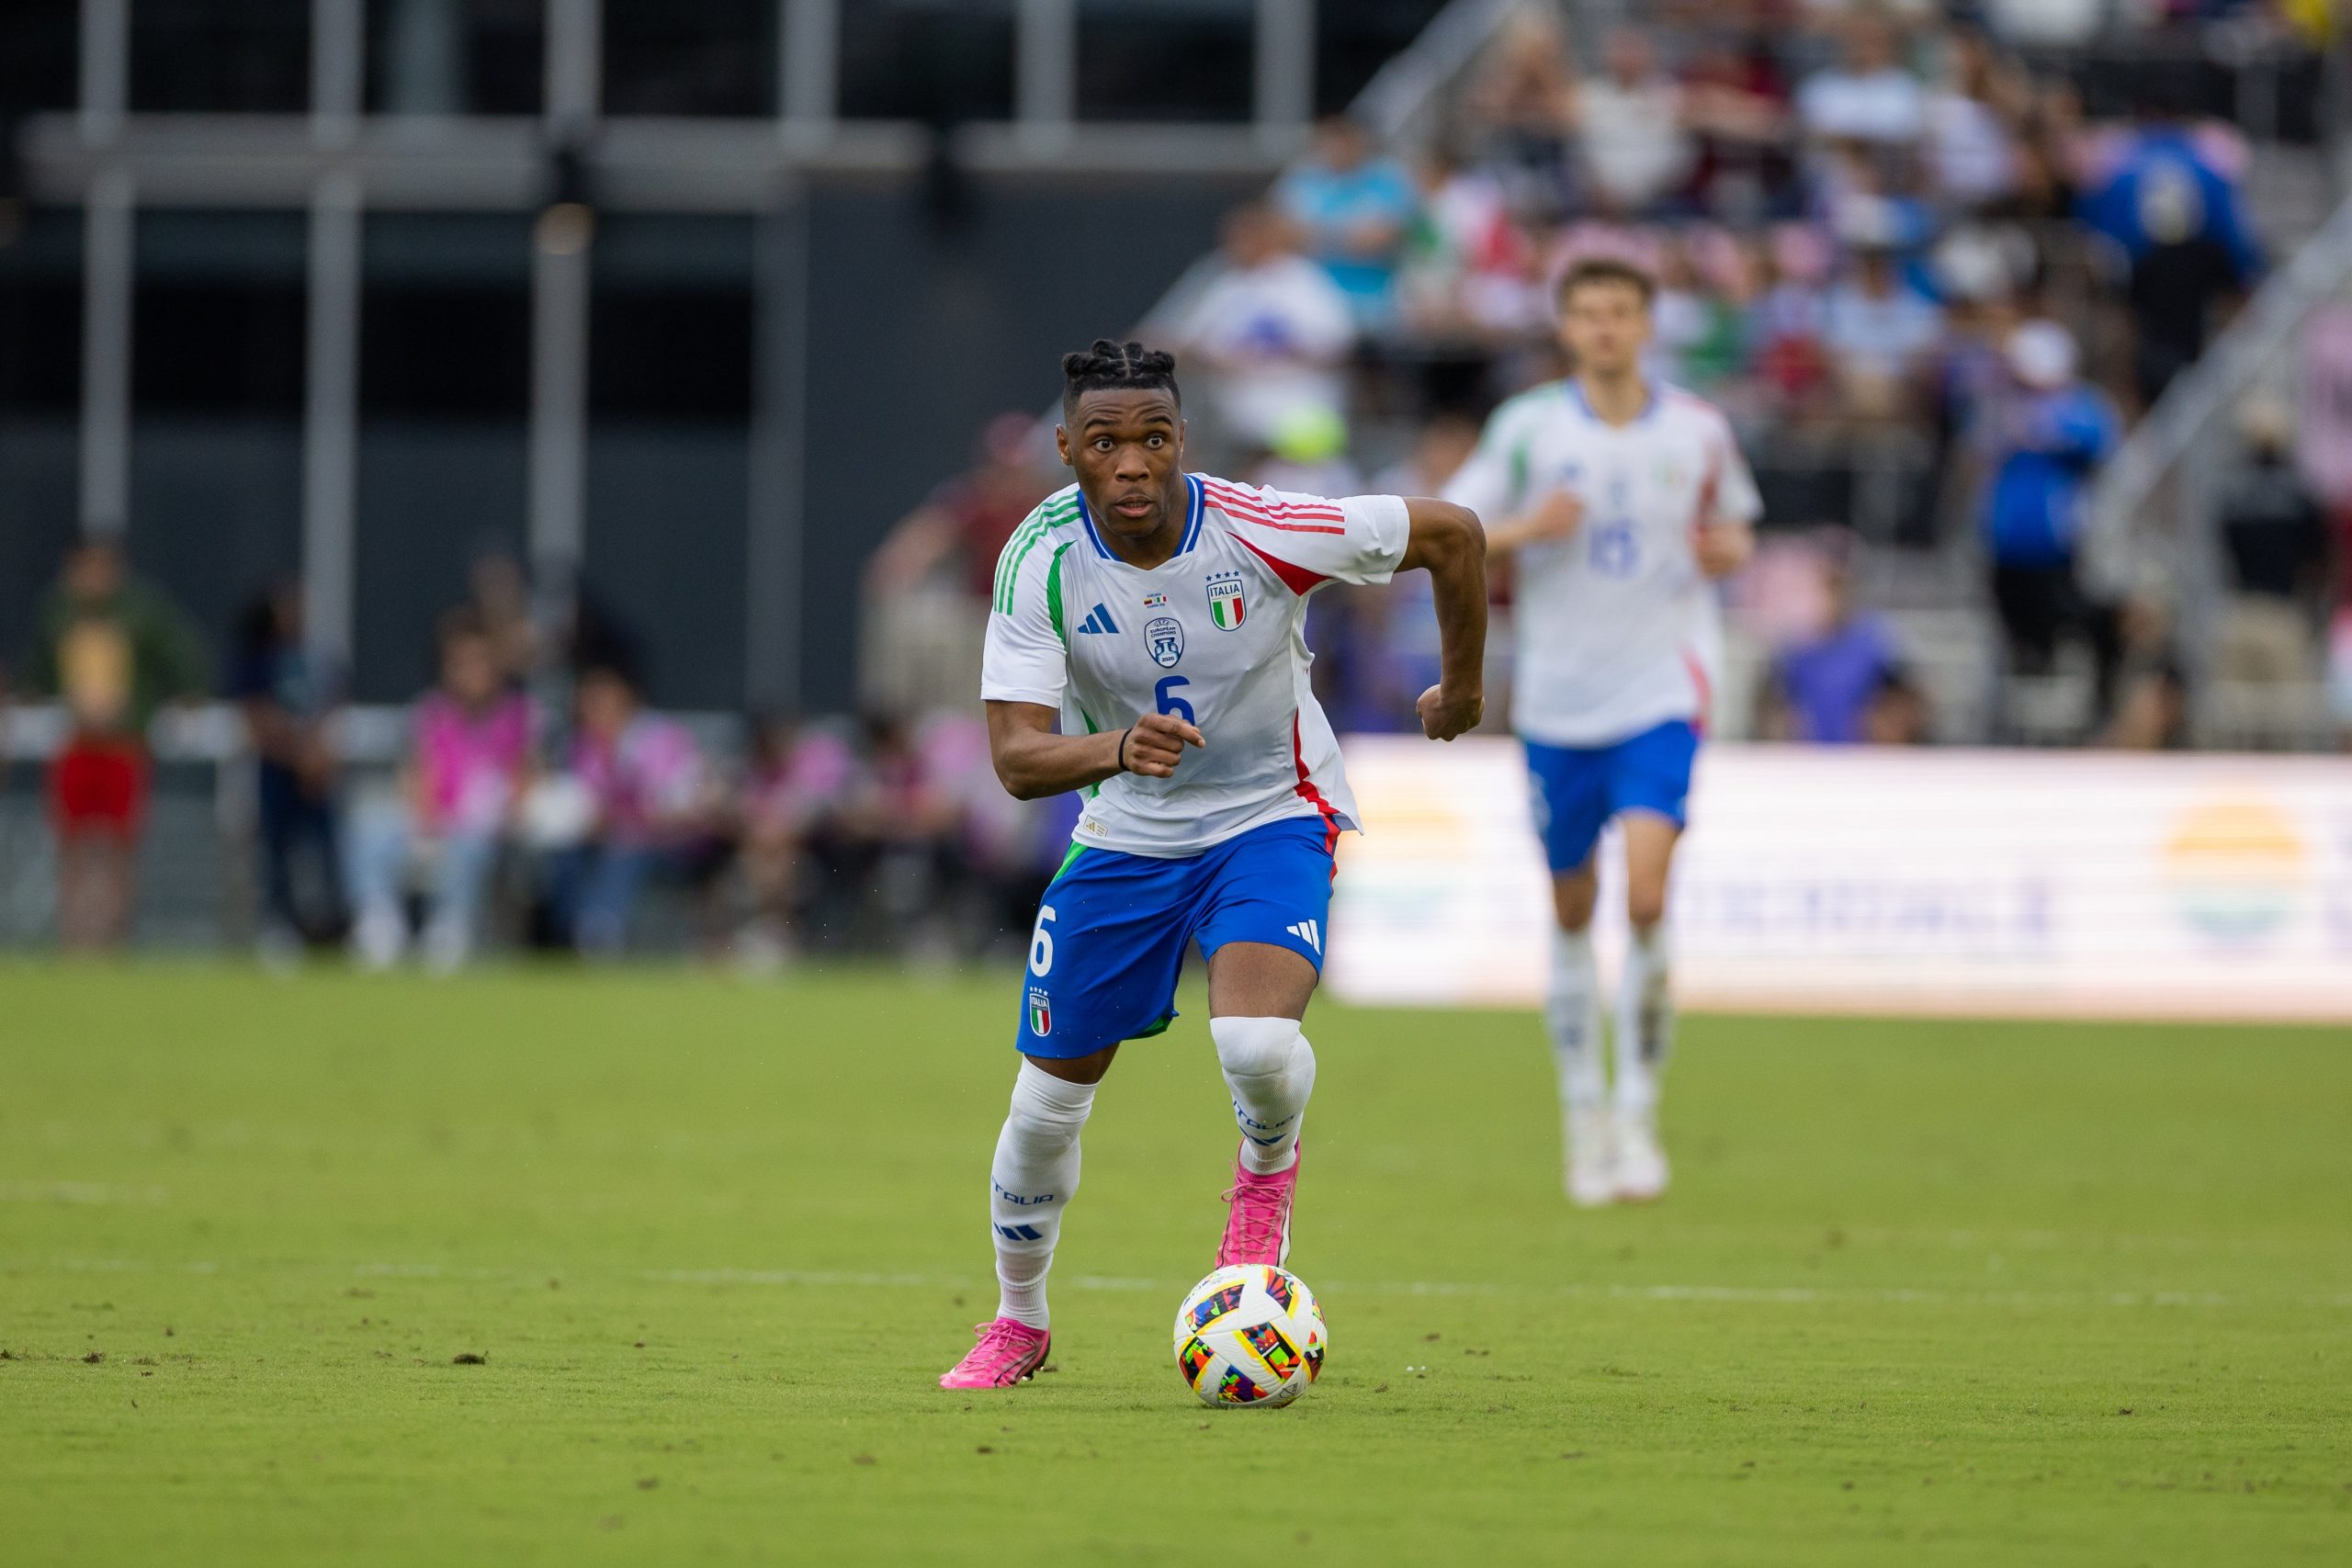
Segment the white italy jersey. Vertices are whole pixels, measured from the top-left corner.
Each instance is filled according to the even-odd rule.
[[[1536,388],[1505,402],[1491,418],[1475,454],[1446,488],[1446,499],[1473,509],[1490,525],[1521,513],[1553,490],[1566,489],[1583,502],[1582,522],[1573,536],[1524,547],[1517,555],[1512,724],[1519,735],[1544,744],[1577,747],[1611,744],[1675,718],[1702,722],[1720,664],[1721,637],[1715,592],[1693,558],[1693,531],[1702,521],[1755,521],[1762,507],[1754,481],[1722,414],[1704,400],[1672,388],[1658,389],[1641,415],[1620,428],[1597,419],[1572,379]]]
[[[1170,779],[1120,773],[1090,791],[1073,839],[1088,846],[1164,858],[1199,853],[1239,833],[1283,818],[1322,816],[1337,829],[1359,827],[1335,736],[1311,694],[1303,625],[1308,594],[1323,582],[1379,583],[1391,578],[1407,547],[1409,527],[1406,504],[1394,495],[1328,500],[1189,475],[1187,527],[1176,555],[1149,571],[1126,564],[1105,546],[1075,484],[1050,497],[1016,532],[1000,558],[982,672],[982,697],[1057,707],[1065,733],[1113,732],[1156,710],[1195,723],[1207,746],[1187,750]]]

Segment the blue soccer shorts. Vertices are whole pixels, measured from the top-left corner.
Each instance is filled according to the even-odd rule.
[[[1679,828],[1686,825],[1688,795],[1699,739],[1693,724],[1674,719],[1612,744],[1596,747],[1557,747],[1524,739],[1535,824],[1551,870],[1556,875],[1586,865],[1608,820],[1626,810],[1644,810],[1664,817]]]
[[[1075,849],[1042,898],[1029,956],[1016,1048],[1027,1055],[1052,1058],[1083,1057],[1122,1041],[1161,1033],[1175,1017],[1174,996],[1187,944],[1196,939],[1205,958],[1230,942],[1254,942],[1289,948],[1320,968],[1333,878],[1336,833],[1321,816],[1286,819],[1250,830],[1197,855],[1180,858],[1149,857],[1081,846]]]

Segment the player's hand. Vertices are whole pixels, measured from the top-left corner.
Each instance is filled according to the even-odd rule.
[[[1542,542],[1564,539],[1574,534],[1581,525],[1585,510],[1582,501],[1574,492],[1561,489],[1550,491],[1521,521],[1519,532],[1527,542]]]
[[[1747,564],[1753,552],[1753,536],[1747,528],[1736,525],[1712,525],[1697,527],[1693,540],[1693,557],[1702,573],[1712,579],[1725,577],[1738,570]]]
[[[1418,699],[1417,709],[1425,736],[1430,739],[1448,741],[1476,728],[1483,716],[1483,692],[1476,689],[1464,694],[1451,693],[1442,686],[1431,686]]]
[[[1187,746],[1205,749],[1205,740],[1196,726],[1168,714],[1155,713],[1140,716],[1128,731],[1122,750],[1125,771],[1151,777],[1171,777]]]

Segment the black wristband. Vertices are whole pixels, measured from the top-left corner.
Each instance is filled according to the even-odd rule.
[[[1132,726],[1121,732],[1116,753],[1118,771],[1123,773],[1128,771],[1125,760],[1125,748],[1132,733]]]

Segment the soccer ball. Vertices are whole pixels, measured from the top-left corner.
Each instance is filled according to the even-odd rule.
[[[1329,1337],[1320,1308],[1306,1283],[1279,1267],[1254,1265],[1231,1265],[1212,1272],[1187,1293],[1175,1317],[1173,1345],[1178,1370],[1202,1402],[1214,1407],[1283,1405],[1298,1398],[1320,1373]]]

